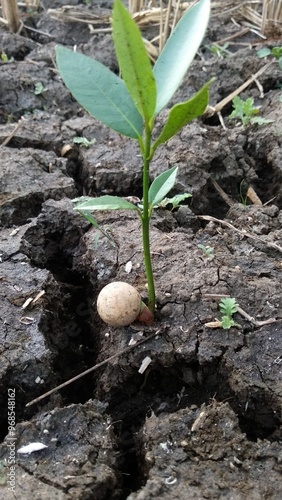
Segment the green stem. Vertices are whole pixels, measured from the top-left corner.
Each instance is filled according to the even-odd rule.
[[[151,157],[150,153],[151,131],[149,127],[146,127],[145,134],[145,145],[143,153],[143,212],[141,217],[142,227],[142,234],[143,252],[146,276],[147,280],[148,288],[148,306],[151,312],[154,314],[155,306],[155,289],[153,272],[151,259],[150,244],[150,219],[151,213],[149,209],[149,201],[148,197],[149,185],[149,169]]]

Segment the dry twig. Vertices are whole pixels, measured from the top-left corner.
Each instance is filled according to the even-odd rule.
[[[88,369],[72,378],[56,387],[47,392],[31,401],[26,404],[26,407],[32,406],[42,400],[61,389],[94,371],[101,367],[105,365],[109,362],[123,355],[128,353],[142,344],[152,339],[157,336],[161,332],[158,331],[154,333],[143,339],[137,343],[126,348],[118,352],[101,362]]]
[[[282,253],[282,247],[281,247],[275,243],[270,242],[259,236],[253,234],[244,230],[240,230],[227,221],[221,220],[211,216],[207,216],[199,215],[198,218],[204,220],[218,223],[231,229],[241,235],[242,237],[246,237],[254,240],[263,244],[268,248],[272,248]]]
[[[6,146],[10,141],[16,133],[22,126],[24,122],[24,120],[25,119],[21,118],[16,125],[13,130],[0,145],[0,147]]]
[[[270,61],[259,70],[253,75],[245,82],[225,98],[214,106],[213,107],[209,106],[208,106],[206,111],[205,114],[208,118],[219,112],[236,96],[238,95],[244,90],[261,75],[272,65],[274,61]]]

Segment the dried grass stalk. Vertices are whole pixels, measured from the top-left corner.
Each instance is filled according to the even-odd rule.
[[[247,2],[241,7],[240,12],[243,16],[255,26],[261,30],[262,34],[266,35],[275,36],[281,34],[282,30],[282,0],[252,0]]]
[[[40,5],[40,0],[25,0],[26,8],[29,9],[38,9]]]
[[[19,29],[21,24],[19,14],[18,8],[16,0],[1,0],[2,10],[2,14],[5,24],[7,24],[11,32],[16,33],[17,33]]]
[[[274,29],[276,31],[277,27],[282,32],[282,0],[264,0],[263,4],[262,17],[262,24],[261,29],[263,34],[270,32]]]

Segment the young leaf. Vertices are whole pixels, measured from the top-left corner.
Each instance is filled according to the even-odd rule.
[[[249,117],[252,115],[257,114],[259,113],[259,109],[254,106],[254,99],[252,98],[248,98],[244,101],[243,102],[243,111],[246,116]]]
[[[210,0],[201,0],[188,10],[181,19],[166,43],[164,48],[156,62],[153,71],[155,76],[157,87],[157,102],[155,115],[159,113],[166,105],[179,87],[187,70],[192,62],[206,31],[210,13]]]
[[[224,329],[229,329],[234,326],[237,326],[237,322],[236,324],[232,317],[226,316],[222,316],[221,321],[221,327]]]
[[[257,51],[257,56],[260,58],[266,57],[271,54],[271,50],[270,49],[265,47],[266,48],[263,48]]]
[[[103,210],[119,210],[117,209],[126,210],[136,210],[140,213],[140,209],[134,204],[127,201],[122,198],[115,196],[106,195],[100,197],[94,198],[90,198],[86,201],[82,201],[81,203],[76,204],[74,208],[79,211],[83,211],[88,210],[86,211]]]
[[[84,211],[77,209],[80,214],[90,223],[102,233],[110,242],[113,247],[116,247],[117,245],[110,233],[105,230],[99,226],[98,222],[97,222],[89,211],[85,210]],[[97,245],[99,237],[99,235],[97,235],[95,244]]]
[[[119,133],[138,140],[142,135],[143,129],[143,121],[129,94],[123,81],[106,67],[102,64],[95,60],[82,54],[77,53],[60,46],[56,46],[56,59],[58,68],[63,81],[79,104],[97,119]]]
[[[271,54],[277,59],[280,59],[278,58],[282,57],[282,47],[273,47],[271,50]]]
[[[159,204],[170,190],[171,190],[175,182],[176,177],[177,173],[178,167],[172,167],[172,168],[164,172],[155,178],[150,187],[148,195],[149,201],[150,206],[153,207]]]
[[[100,229],[99,225],[95,218],[94,218],[90,212],[90,211],[85,210],[83,211],[76,207],[74,207],[85,219],[95,227],[98,229]]]
[[[192,98],[187,101],[183,103],[177,104],[171,109],[166,122],[161,133],[155,142],[153,146],[153,151],[161,144],[165,142],[172,137],[185,125],[197,117],[202,115],[205,110],[208,103],[209,95],[208,90],[209,86],[213,80],[204,85]]]
[[[165,198],[159,203],[159,207],[165,208],[167,205],[172,205],[172,210],[173,210],[179,206],[181,202],[188,198],[192,197],[192,195],[188,193],[181,193],[183,194],[178,194],[174,196],[171,198]]]
[[[148,124],[154,114],[156,103],[156,85],[150,61],[140,32],[136,24],[129,13],[120,0],[115,0],[114,4],[112,21],[114,45],[122,76],[128,91],[132,98],[136,107]]]
[[[274,122],[275,121],[271,119],[267,119],[262,117],[255,117],[250,119],[252,124],[257,124],[263,126],[261,125],[266,125]]]
[[[237,299],[233,298],[225,297],[227,298],[222,298],[219,304],[220,312],[223,314],[221,315],[227,316],[231,318],[233,314],[237,312],[237,305],[236,300]]]

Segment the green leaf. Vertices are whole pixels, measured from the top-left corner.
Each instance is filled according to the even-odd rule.
[[[271,54],[271,50],[268,48],[263,48],[257,51],[257,56],[260,58],[266,57]]]
[[[85,211],[78,209],[80,208],[74,207],[85,219],[95,227],[100,230],[99,224],[89,211],[85,210]]]
[[[233,110],[229,116],[230,119],[238,118],[242,119],[243,115],[244,117],[244,112],[243,108],[244,102],[239,96],[235,96],[232,100],[232,102]]]
[[[260,126],[269,124],[274,122],[274,120],[261,117],[253,117],[255,118],[251,118],[251,120],[250,120],[252,124],[256,124],[260,125]]]
[[[43,85],[42,82],[38,81],[39,82],[35,82],[34,87],[34,93],[35,95],[39,95],[43,93],[44,89],[45,90]]]
[[[229,116],[230,120],[231,119],[237,118],[241,120],[243,125],[247,125],[252,119],[252,116],[258,114],[259,112],[259,108],[254,107],[254,99],[252,98],[248,98],[245,100],[241,99],[239,96],[235,96],[232,101],[233,106],[234,110],[232,112]]]
[[[186,72],[194,58],[197,51],[204,36],[208,22],[210,13],[210,0],[201,0],[188,10],[181,19],[166,43],[164,48],[156,62],[153,70],[157,85],[157,103],[155,113],[156,115],[165,107],[180,85]]]
[[[119,210],[117,209],[126,210],[135,210],[140,212],[139,208],[135,205],[119,197],[107,195],[99,197],[86,199],[88,200],[84,200],[80,203],[76,204],[74,208],[77,210],[81,211],[88,210],[86,211],[103,210]]]
[[[153,151],[161,144],[165,142],[172,137],[185,125],[190,122],[194,119],[203,114],[208,104],[209,94],[208,92],[209,86],[214,80],[212,80],[204,85],[192,98],[185,102],[177,104],[171,109],[166,122],[161,133],[155,142],[153,146]]]
[[[100,227],[98,223],[94,218],[90,212],[86,210],[84,211],[80,210],[75,207],[80,214],[90,223],[102,233],[110,242],[113,247],[116,247],[117,245],[114,239],[109,232]],[[95,247],[97,246],[99,238],[98,234],[95,239]]]
[[[198,244],[197,246],[200,250],[201,249],[208,259],[213,259],[214,255],[214,248],[208,245],[206,246],[202,244]]]
[[[280,59],[278,58],[282,57],[282,47],[274,47],[271,49],[271,53],[275,58]]]
[[[136,24],[129,13],[120,0],[115,0],[114,3],[112,23],[115,49],[122,76],[128,91],[132,98],[136,107],[148,124],[154,114],[156,103],[156,85],[150,61],[140,32]]]
[[[174,196],[171,198],[165,198],[159,203],[159,207],[165,208],[167,205],[172,205],[172,210],[173,210],[179,206],[181,202],[188,198],[192,197],[192,195],[188,193],[181,193],[183,194],[178,194]]]
[[[155,178],[150,187],[148,195],[149,201],[150,206],[153,207],[159,204],[170,190],[171,190],[175,182],[176,177],[177,173],[178,167],[172,167],[172,168],[164,172]]]
[[[259,113],[259,109],[255,107],[254,106],[254,99],[252,98],[248,98],[244,101],[243,102],[243,111],[246,116],[251,116]]]
[[[126,136],[136,139],[140,139],[143,131],[143,121],[129,94],[123,81],[106,67],[102,64],[95,60],[82,54],[77,53],[63,47],[57,45],[56,50],[56,59],[58,68],[63,81],[79,104],[97,119],[117,132]]]
[[[220,312],[225,316],[232,317],[233,314],[237,312],[237,305],[236,300],[237,299],[233,298],[225,297],[227,298],[222,298],[219,304]]]
[[[96,143],[96,139],[94,138],[89,140],[85,137],[81,136],[78,136],[73,138],[73,143],[74,143],[87,148]]]
[[[226,316],[222,316],[221,321],[221,327],[224,329],[230,329],[232,327],[237,325],[232,318],[233,317]]]

